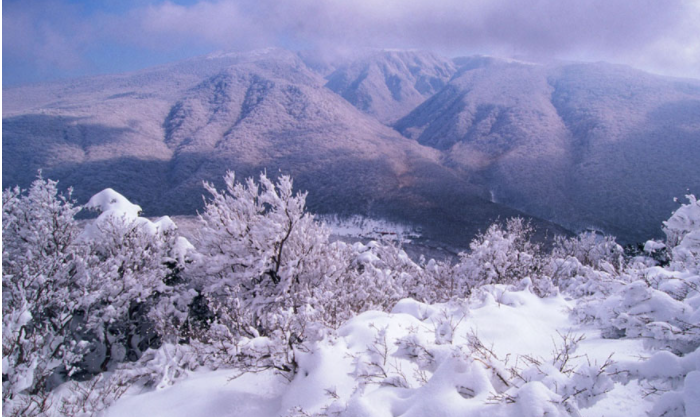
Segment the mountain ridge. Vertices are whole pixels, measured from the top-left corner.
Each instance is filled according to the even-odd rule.
[[[235,170],[239,178],[256,175],[263,170],[293,175],[299,189],[309,190],[309,208],[320,213],[361,214],[426,224],[430,236],[463,245],[497,218],[528,216],[544,228],[566,232],[540,219],[547,219],[576,231],[592,227],[633,242],[661,234],[657,224],[674,208],[672,198],[700,188],[700,173],[694,159],[700,160],[700,81],[665,78],[607,64],[556,63],[538,64],[480,56],[448,60],[423,51],[373,52],[354,61],[310,67],[301,55],[274,48],[246,54],[218,53],[136,72],[4,89],[6,104],[3,109],[3,187],[29,184],[41,167],[47,175],[75,188],[79,199],[108,187],[118,187],[152,214],[191,214],[201,207],[202,180],[220,185],[225,170]],[[389,72],[376,71],[373,85],[366,76],[353,88],[371,96],[374,107],[366,108],[330,88],[332,79],[354,80],[368,68],[395,70],[404,96],[391,93]],[[406,111],[395,123],[386,123]],[[416,88],[422,78],[425,89]]]
[[[700,169],[695,161],[700,160],[700,95],[694,90],[700,82],[655,76],[625,67],[608,64],[559,64],[537,65],[489,60],[459,72],[447,86],[393,126],[402,134],[442,151],[447,165],[469,172],[494,193],[498,201],[527,213],[549,219],[573,230],[596,228],[632,241],[660,235],[657,223],[674,208],[673,198],[700,188]],[[654,174],[648,173],[649,167],[663,167]]]
[[[328,81],[326,87],[337,93],[362,111],[373,116],[383,123],[390,124],[407,113],[442,88],[456,71],[455,65],[449,60],[429,52],[419,51],[406,51],[384,50],[375,52],[342,66],[326,77]]]
[[[292,174],[298,189],[309,190],[309,209],[320,213],[359,214],[421,224],[427,237],[462,246],[494,219],[524,214],[489,201],[485,192],[440,163],[440,152],[411,141],[358,109],[323,85],[323,78],[304,66],[296,54],[273,50],[247,57],[201,58],[205,60],[225,59],[220,63],[186,63],[198,71],[166,78],[168,67],[137,73],[132,81],[125,75],[92,79],[92,83],[102,83],[102,88],[86,87],[72,99],[64,95],[64,102],[30,100],[33,111],[10,110],[3,120],[3,186],[27,185],[41,167],[45,175],[75,187],[79,201],[106,187],[114,187],[143,207],[147,215],[168,214],[192,214],[202,206],[203,180],[222,186],[222,177],[227,170],[235,170],[239,179],[263,172]],[[537,224],[563,233],[563,229],[534,218]],[[60,83],[54,86],[61,95],[71,86]],[[156,80],[132,94],[146,80]]]

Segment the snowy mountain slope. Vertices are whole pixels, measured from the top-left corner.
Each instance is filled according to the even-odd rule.
[[[137,216],[141,209],[113,190],[102,190],[87,205],[103,212],[80,231],[74,217],[79,209],[57,195],[56,182],[36,180],[28,194],[7,190],[3,210],[4,284],[3,333],[9,333],[3,367],[3,408],[10,415],[106,415],[115,417],[142,414],[170,416],[228,415],[298,417],[465,416],[695,416],[700,405],[700,251],[700,202],[693,196],[663,224],[666,241],[648,241],[643,252],[628,257],[612,237],[600,238],[591,233],[557,241],[552,251],[542,252],[521,219],[512,219],[476,238],[456,264],[411,261],[401,248],[385,242],[354,243],[330,242],[328,231],[305,213],[304,196],[292,195],[291,178],[283,177],[275,184],[262,174],[259,181],[236,186],[233,175],[227,175],[227,192],[208,188],[215,197],[200,218],[200,232],[193,244],[177,235],[177,225],[166,217],[153,222]],[[80,371],[90,366],[91,357],[104,365],[71,380],[63,365]],[[74,317],[81,327],[50,325]],[[70,350],[55,350],[57,342],[76,347]],[[92,328],[115,338],[97,338]],[[33,285],[45,276],[47,285]],[[83,322],[90,332],[80,332]]]
[[[63,80],[45,83],[3,88],[3,118],[38,110],[62,109],[83,104],[92,104],[110,100],[130,98],[145,99],[156,97],[168,100],[175,99],[183,92],[199,83],[205,78],[212,76],[231,66],[238,65],[255,65],[273,71],[280,71],[305,66],[295,54],[279,48],[268,48],[245,53],[233,53],[217,52],[202,56],[133,72]],[[324,79],[318,78],[317,83],[325,83]]]
[[[439,153],[402,137],[372,118],[361,113],[327,89],[314,84],[308,70],[297,76],[288,71],[282,76],[256,68],[254,72],[243,66],[235,66],[199,84],[174,105],[164,123],[166,144],[174,151],[169,173],[172,189],[164,194],[165,201],[177,201],[180,208],[198,208],[202,179],[218,180],[224,166],[235,166],[240,175],[254,175],[264,169],[273,172],[281,170],[292,175],[300,189],[311,191],[310,205],[315,211],[330,213],[365,213],[422,223],[432,236],[445,231],[446,220],[475,234],[486,222],[499,216],[518,215],[514,211],[498,207],[482,198],[482,192],[439,164]],[[450,206],[451,200],[460,202]]]
[[[488,201],[488,193],[441,164],[439,152],[405,138],[359,110],[324,86],[324,79],[306,67],[297,54],[273,48],[248,54],[218,54],[130,74],[100,77],[94,79],[12,89],[6,100],[15,102],[7,108],[3,121],[3,187],[29,184],[41,167],[46,177],[60,179],[63,186],[74,185],[79,201],[110,186],[142,205],[147,215],[172,214],[192,214],[202,206],[202,181],[220,182],[226,170],[235,170],[240,178],[258,175],[263,169],[273,174],[279,171],[294,176],[297,189],[311,191],[310,208],[321,213],[359,214],[419,223],[425,228],[425,235],[464,245],[471,237],[497,217],[511,217],[521,213]]]
[[[359,59],[341,67],[328,76],[327,87],[342,96],[360,110],[375,117],[381,122],[390,124],[407,114],[418,105],[437,92],[447,83],[456,69],[454,64],[449,60],[428,52],[410,51],[394,51],[388,50],[373,53],[367,57]]]
[[[110,184],[124,186],[152,212],[158,199],[154,191],[165,185],[168,174],[168,162],[173,156],[173,151],[165,144],[163,123],[175,101],[205,78],[213,76],[232,65],[253,65],[277,72],[284,61],[286,69],[304,65],[291,53],[276,49],[271,49],[249,54],[215,54],[132,73],[97,77],[4,89],[3,124],[3,187],[19,184],[26,186],[41,167],[47,174],[63,180],[66,185],[72,184],[82,188],[76,196],[82,199]],[[322,83],[322,79],[315,80],[310,73],[308,81]]]
[[[404,135],[444,152],[447,164],[469,172],[491,190],[496,201],[575,229],[593,227],[632,241],[659,234],[658,223],[675,208],[672,199],[700,187],[700,104],[700,83],[693,80],[669,79],[618,66],[603,64],[563,64],[543,65],[481,57],[458,60],[463,66],[446,87],[395,124],[395,128]]]
[[[672,200],[700,187],[700,82],[659,77],[623,67],[601,64],[538,64],[480,56],[456,59],[453,63],[429,53],[384,51],[350,61],[328,61],[276,48],[241,54],[218,53],[133,73],[4,89],[3,128],[3,187],[29,184],[39,168],[66,186],[74,185],[81,199],[107,187],[116,187],[145,208],[147,214],[191,214],[201,206],[202,180],[218,181],[229,168],[245,177],[264,170],[293,174],[298,188],[311,191],[310,207],[321,213],[358,214],[420,223],[437,235],[447,234],[464,243],[478,230],[484,230],[492,219],[526,213],[574,229],[597,228],[627,241],[637,241],[660,234],[658,223],[676,207]],[[324,80],[320,72],[329,71],[339,63],[346,62]],[[391,128],[381,125],[411,111]]]
[[[361,314],[342,326],[335,336],[321,342],[313,353],[300,354],[301,370],[299,376],[289,384],[271,372],[244,375],[237,379],[229,380],[235,373],[227,370],[193,372],[187,379],[172,386],[141,393],[134,389],[106,411],[109,417],[128,416],[145,412],[153,416],[206,416],[211,415],[264,417],[318,415],[336,415],[322,412],[327,407],[343,416],[391,416],[391,410],[402,410],[401,415],[413,416],[462,415],[493,416],[541,416],[548,406],[547,398],[523,390],[512,403],[498,401],[496,377],[490,380],[477,358],[471,365],[461,355],[468,357],[468,347],[475,337],[497,357],[513,366],[527,362],[523,358],[531,355],[545,362],[545,357],[561,343],[563,335],[571,333],[585,336],[570,364],[579,366],[589,362],[602,365],[612,351],[615,360],[637,361],[639,356],[647,353],[639,340],[613,340],[601,338],[599,330],[570,321],[567,311],[574,305],[560,296],[541,300],[529,292],[503,291],[499,299],[489,297],[464,309],[451,305],[427,305],[408,299],[402,300],[391,313],[373,311]],[[615,384],[595,406],[581,410],[583,416],[618,416],[643,415],[653,407],[653,397],[640,400],[645,393],[638,383]],[[447,328],[449,336],[429,352],[436,364],[430,372],[412,362],[407,342],[414,340],[428,345],[427,341],[440,338]],[[385,346],[387,380],[405,381],[394,386],[389,382],[362,382],[361,374],[372,370],[368,363],[380,360]],[[552,415],[562,415],[550,405]],[[420,381],[421,374],[429,381]]]

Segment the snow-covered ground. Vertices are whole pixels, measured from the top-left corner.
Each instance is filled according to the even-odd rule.
[[[555,240],[553,249],[546,253],[530,240],[533,229],[520,217],[493,226],[472,241],[469,252],[461,253],[457,262],[413,261],[395,242],[330,242],[330,230],[304,211],[305,194],[292,194],[292,179],[283,175],[276,184],[264,175],[243,185],[229,172],[224,192],[206,184],[210,193],[194,245],[178,234],[175,222],[165,217],[154,222],[138,217],[141,209],[110,188],[94,196],[87,205],[102,213],[79,232],[73,217],[77,210],[66,198],[57,198],[56,182],[37,179],[25,198],[19,189],[4,192],[3,200],[3,408],[11,416],[227,416],[276,417],[609,416],[685,417],[700,415],[700,202],[692,195],[663,225],[666,241],[648,242],[638,254],[626,254],[613,238],[587,234]],[[399,233],[402,226],[361,220],[361,225],[345,225],[346,232]],[[149,306],[147,324],[132,321],[141,306]],[[35,276],[51,277],[51,285],[34,285]],[[103,334],[103,339],[77,332],[82,329]],[[58,248],[47,258],[46,246]]]
[[[391,313],[367,312],[356,317],[318,344],[318,350],[302,356],[300,372],[291,383],[270,371],[233,378],[237,373],[229,370],[196,371],[183,381],[165,388],[145,391],[133,389],[108,410],[108,417],[125,417],[139,415],[177,417],[247,416],[252,417],[272,417],[290,415],[301,409],[310,414],[328,410],[344,411],[345,416],[425,416],[506,415],[541,416],[544,410],[538,401],[513,405],[496,403],[488,398],[498,393],[487,375],[488,369],[483,364],[453,357],[455,352],[467,352],[473,335],[502,362],[510,366],[522,366],[524,356],[532,356],[546,362],[562,343],[562,334],[585,335],[574,355],[573,364],[594,363],[603,364],[611,354],[613,360],[633,360],[650,355],[638,339],[604,339],[595,327],[578,324],[569,317],[576,302],[560,295],[542,299],[527,290],[509,291],[497,286],[493,292],[485,293],[483,300],[462,305],[425,305],[409,299],[401,301]],[[641,386],[633,381],[626,385],[618,383],[596,404],[582,411],[582,416],[643,416],[653,405],[653,396],[644,399]],[[439,363],[433,371],[424,371],[405,355],[397,342],[408,337],[415,337],[445,356],[434,355]],[[381,364],[387,376],[367,376],[377,373],[373,363]],[[386,380],[393,379],[401,381],[392,386]],[[421,378],[428,378],[422,387]]]

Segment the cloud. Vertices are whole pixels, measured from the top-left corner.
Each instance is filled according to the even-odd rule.
[[[198,44],[230,49],[247,49],[267,46],[273,43],[276,29],[269,26],[269,18],[256,12],[257,7],[255,1],[221,1],[219,2],[201,2],[187,6],[166,2],[132,10],[131,12],[112,22],[105,22],[105,26],[109,27],[115,38],[141,46],[156,49],[164,49],[177,48],[184,44]]]
[[[297,35],[308,41],[342,45],[413,47],[437,49],[453,53],[477,51],[536,56],[548,58],[569,57],[604,59],[624,55],[636,56],[640,53],[652,52],[655,45],[662,40],[684,44],[688,33],[698,33],[697,23],[692,29],[693,2],[674,0],[661,2],[653,0],[624,1],[614,0],[438,0],[427,1],[407,0],[357,0],[353,2],[308,0],[301,3],[297,13],[292,12],[288,14],[298,29]],[[303,21],[301,16],[315,16],[314,20]]]
[[[11,1],[3,3],[3,56],[18,61],[29,61],[40,67],[50,68],[55,67],[66,70],[77,68],[84,64],[82,56],[85,48],[90,42],[89,38],[93,28],[79,19],[76,7],[57,1],[31,1],[23,2]]]
[[[650,42],[637,50],[621,51],[618,61],[637,67],[664,74],[672,75],[689,76],[700,79],[700,1],[696,0],[687,2],[683,17],[676,20],[671,30],[650,40]],[[608,60],[614,60],[613,56]]]
[[[104,44],[119,44],[125,47],[156,51],[172,51],[190,48],[243,50],[269,46],[315,47],[335,49],[372,48],[423,48],[450,54],[489,53],[499,55],[521,55],[544,59],[569,59],[604,60],[630,64],[665,73],[700,77],[700,0],[381,0],[222,0],[177,2],[152,0],[130,0],[127,6],[82,8],[65,0],[45,0],[4,3],[3,22],[3,47],[7,50],[7,32],[12,40],[11,51],[14,55],[65,67],[82,64],[86,50],[99,48]]]
[[[309,45],[324,48],[388,47],[403,48],[424,48],[454,54],[475,52],[548,58],[603,60],[633,64],[661,72],[700,76],[700,29],[700,0],[439,0],[353,0],[269,0],[245,1],[202,2],[189,6],[179,6],[168,2],[133,11],[139,16],[141,28],[134,33],[146,32],[152,40],[177,39],[182,42],[195,40],[223,48],[243,49],[278,44],[283,38],[288,44]]]

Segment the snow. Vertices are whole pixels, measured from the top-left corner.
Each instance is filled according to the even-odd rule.
[[[181,265],[185,263],[185,257],[189,252],[194,251],[195,247],[185,238],[181,236],[178,236],[175,242],[173,249],[173,255],[178,261]]]
[[[252,417],[389,416],[555,416],[694,415],[698,411],[700,382],[700,339],[696,324],[700,315],[700,283],[696,247],[686,243],[700,228],[689,214],[698,206],[695,196],[665,224],[672,263],[666,266],[651,266],[654,259],[617,260],[619,246],[610,240],[581,237],[556,242],[551,254],[543,254],[526,238],[528,231],[520,219],[510,219],[505,230],[495,225],[477,239],[445,276],[435,277],[395,246],[376,242],[348,244],[328,241],[329,232],[304,212],[305,194],[292,194],[291,178],[282,176],[276,185],[262,174],[259,187],[251,178],[244,187],[227,174],[227,195],[206,184],[213,197],[201,219],[210,241],[201,240],[192,271],[201,266],[202,277],[208,278],[214,269],[239,274],[238,294],[223,288],[220,300],[233,302],[192,334],[182,334],[173,319],[180,305],[186,314],[196,292],[222,290],[219,279],[204,283],[209,286],[166,288],[164,264],[176,256],[186,268],[185,256],[196,248],[168,233],[177,227],[168,216],[153,221],[138,217],[140,209],[112,189],[103,190],[88,205],[103,212],[83,234],[94,239],[97,233],[109,233],[108,226],[129,226],[112,232],[117,239],[135,224],[148,232],[93,270],[105,293],[95,293],[94,318],[87,330],[102,329],[125,313],[133,301],[140,302],[155,292],[173,297],[155,305],[149,314],[163,329],[162,345],[145,350],[136,362],[124,361],[88,381],[69,381],[49,394],[51,400],[76,410],[89,402],[93,410],[114,417],[147,414],[169,416],[247,415]],[[22,406],[22,391],[32,389],[41,370],[38,354],[25,361],[18,353],[3,358],[4,377],[17,395],[8,406]],[[266,283],[249,292],[246,279],[259,280],[265,269],[245,270],[244,263],[263,262],[254,252],[266,247],[265,233],[285,239],[268,244],[279,261],[276,286]],[[3,342],[42,343],[46,335],[18,329],[42,316],[20,308],[4,312],[3,330],[14,336]],[[379,297],[391,300],[378,311],[355,305],[356,310],[340,311],[338,304],[355,302],[343,293],[358,293],[363,304],[372,296],[364,291],[374,278],[405,288],[378,287]],[[163,249],[139,275],[132,272],[130,256],[140,261],[145,247],[157,245],[150,232],[168,238],[173,249]],[[462,280],[485,271],[492,274],[459,290],[447,278],[462,272]],[[220,262],[223,245],[231,245],[244,262],[229,259],[233,268]],[[311,265],[324,261],[337,261],[315,271]],[[437,297],[438,290],[440,286],[451,289],[447,296]],[[233,220],[232,214],[248,213],[250,218]],[[353,283],[353,273],[368,278]],[[576,268],[560,267],[570,259]],[[111,277],[101,271],[121,271]],[[263,202],[253,210],[250,202]]]
[[[230,371],[205,371],[193,373],[188,379],[165,389],[150,391],[143,393],[133,392],[126,395],[108,410],[105,417],[138,416],[161,417],[185,417],[242,416],[261,417],[274,416],[280,405],[281,398],[280,393],[285,387],[278,377],[267,374],[248,374],[236,379],[231,380],[235,373]]]
[[[682,206],[676,210],[671,218],[664,222],[664,231],[667,235],[667,239],[673,246],[680,244],[688,234],[694,231],[697,232],[700,222],[700,203],[693,194],[686,196],[690,203]]]
[[[32,319],[32,315],[30,311],[27,310],[22,313],[19,318],[17,324],[19,327],[26,325]]]
[[[129,218],[137,218],[140,214],[142,210],[141,207],[132,203],[122,195],[110,188],[108,188],[94,195],[85,206],[84,208],[96,210],[104,214],[111,215],[123,215]]]
[[[606,396],[593,406],[589,408],[581,410],[581,417],[617,417],[644,416],[651,410],[653,403],[651,398],[644,398],[644,390],[636,380],[626,385],[616,384],[613,390]]]
[[[661,242],[656,241],[652,240],[650,240],[645,243],[644,247],[644,251],[647,253],[652,253],[655,251],[663,249],[667,246]]]
[[[335,216],[325,216],[318,216],[319,220],[329,227],[333,235],[345,238],[370,239],[375,240],[379,239],[400,240],[404,243],[408,243],[413,239],[421,238],[421,234],[410,225],[393,222],[381,219],[370,218],[357,215],[342,218]]]
[[[389,125],[404,116],[442,88],[450,79],[457,69],[455,65],[447,59],[428,52],[391,50],[373,52],[368,56],[355,60],[348,65],[342,66],[328,76],[326,87],[340,95],[360,110],[374,117],[381,122]]]
[[[343,416],[381,417],[386,416],[516,416],[566,415],[554,404],[563,398],[546,385],[563,377],[527,382],[514,392],[515,404],[495,403],[490,399],[496,390],[489,365],[459,356],[473,334],[501,360],[508,358],[511,365],[521,362],[524,355],[547,356],[561,340],[561,334],[572,332],[586,335],[576,352],[576,364],[601,363],[610,355],[632,361],[646,352],[640,340],[605,340],[594,327],[577,323],[569,314],[574,302],[560,295],[541,299],[527,289],[512,291],[503,286],[490,286],[469,305],[445,304],[428,305],[411,299],[401,300],[390,313],[371,311],[358,315],[321,341],[313,352],[299,352],[299,373],[290,383],[268,371],[231,380],[232,371],[199,371],[175,385],[142,393],[134,390],[117,402],[106,415],[110,417],[138,415],[203,417],[244,415],[251,417],[286,416],[299,409],[309,415],[327,410],[342,411]],[[642,415],[651,409],[652,401],[640,400],[642,389],[633,381],[626,385],[615,384],[604,399],[582,411],[581,416],[617,416]],[[409,336],[430,347],[435,362],[430,370],[426,364],[427,383],[421,386],[415,378],[421,367],[408,359],[398,341]],[[658,373],[667,368],[669,375],[679,372],[678,357],[661,351],[639,368],[645,373]],[[386,361],[387,375],[374,382],[362,383],[362,376],[371,374],[377,361]],[[454,335],[435,344],[447,321]],[[691,372],[687,377],[692,383],[700,374]],[[682,394],[694,400],[692,388]],[[386,357],[380,355],[385,346]]]
[[[683,395],[684,403],[685,401],[686,414],[691,415],[700,413],[700,371],[695,371],[689,372],[685,379],[685,387]]]
[[[351,363],[344,359],[347,347],[344,340],[335,341],[326,341],[320,345],[318,350],[312,354],[306,353],[300,355],[299,359],[301,368],[299,377],[292,381],[281,398],[280,405],[280,410],[288,410],[296,407],[300,407],[310,412],[318,412],[325,406],[330,398],[329,391],[346,398],[351,395],[355,384],[354,379],[350,376],[352,371]]]
[[[151,235],[155,235],[174,231],[178,228],[175,222],[168,216],[163,216],[153,221],[140,216],[142,211],[140,206],[132,203],[124,196],[111,188],[107,188],[93,196],[84,207],[101,213],[97,219],[86,227],[82,235],[82,239],[96,239],[103,233],[102,229],[105,223],[124,222],[122,223],[136,225]],[[181,265],[185,263],[185,256],[196,248],[185,238],[178,236],[173,247],[172,255]]]

